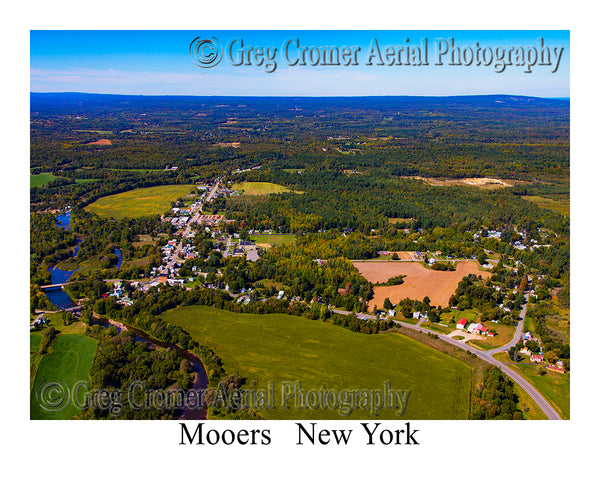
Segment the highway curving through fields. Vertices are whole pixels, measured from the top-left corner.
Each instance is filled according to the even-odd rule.
[[[561,417],[545,398],[540,394],[538,390],[534,387],[523,377],[506,365],[493,357],[494,354],[505,351],[516,345],[522,333],[527,306],[528,295],[526,295],[526,301],[522,309],[515,334],[512,340],[507,344],[495,349],[487,351],[483,351],[453,339],[445,335],[438,335],[439,338],[457,347],[475,354],[479,358],[497,367],[522,388],[526,391],[549,419],[554,420],[561,420]],[[393,320],[396,323],[404,327],[419,331],[423,333],[434,333],[422,327],[399,321]]]
[[[493,357],[494,354],[506,351],[517,343],[521,336],[523,329],[527,306],[528,295],[527,293],[525,303],[522,308],[515,334],[512,340],[508,343],[495,349],[487,351],[483,351],[447,336],[440,334],[419,326],[397,320],[391,320],[395,323],[407,328],[428,334],[435,333],[442,340],[459,348],[467,351],[475,355],[482,360],[497,367],[517,384],[526,391],[547,417],[551,420],[561,420],[561,417],[545,398],[526,379],[506,365]],[[375,320],[377,317],[365,314],[358,314],[359,318],[366,320]],[[336,309],[331,312],[346,315],[352,313]]]

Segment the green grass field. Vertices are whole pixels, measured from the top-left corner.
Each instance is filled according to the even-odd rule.
[[[34,353],[38,351],[40,346],[42,335],[37,333],[30,335],[30,353]]]
[[[250,239],[258,243],[269,243],[272,247],[282,245],[288,243],[295,242],[296,236],[292,234],[253,234],[255,235],[250,235]]]
[[[101,198],[86,208],[89,211],[103,217],[112,217],[118,219],[128,217],[137,217],[156,214],[161,214],[170,208],[171,202],[182,196],[188,194],[195,187],[192,185],[165,185],[159,186],[137,189]]]
[[[291,190],[286,187],[272,183],[266,182],[242,182],[240,183],[236,183],[232,185],[231,190],[243,191],[245,195],[265,195],[275,193],[289,192]]]
[[[510,364],[509,367],[519,373],[529,381],[559,413],[563,419],[570,419],[570,373],[562,374],[548,371],[545,375],[541,376],[536,373],[538,365],[523,363],[517,364]]]
[[[479,313],[474,309],[459,311],[461,310],[454,310],[450,312],[440,314],[440,323],[447,325],[454,324],[461,320],[462,318],[466,319],[469,324],[476,321],[478,317]]]
[[[570,202],[558,201],[555,200],[537,196],[523,196],[522,198],[532,202],[539,206],[539,207],[549,209],[558,213],[564,216],[570,216]]]
[[[434,322],[424,321],[420,326],[441,334],[448,334],[450,333],[455,330],[453,328],[445,327]]]
[[[52,351],[41,359],[35,376],[35,380],[30,395],[30,419],[69,419],[80,411],[72,402],[68,402],[61,410],[58,406],[55,411],[50,411],[42,407],[49,404],[43,399],[48,398],[52,401],[60,393],[46,389],[51,383],[57,383],[68,392],[72,392],[74,385],[81,381],[88,381],[90,370],[96,350],[97,341],[79,334],[62,334],[57,337],[52,345]],[[39,347],[38,335],[31,335],[31,348],[34,349],[36,342]]]
[[[100,181],[100,179],[91,179],[85,178],[87,179],[75,179],[75,182],[78,184],[90,183],[93,182]]]
[[[111,171],[128,172],[163,172],[166,170],[162,169],[154,169],[134,168],[129,169],[115,168],[109,168],[105,170],[107,170]]]
[[[253,388],[266,388],[273,381],[276,408],[259,410],[266,419],[371,419],[375,418],[440,419],[468,419],[472,369],[462,362],[414,340],[395,333],[363,335],[326,323],[288,315],[276,314],[264,315],[238,314],[207,307],[194,306],[174,309],[162,314],[165,320],[186,330],[200,343],[210,346],[223,361],[225,369],[230,373],[237,372],[248,380],[247,385]],[[303,390],[335,389],[339,391],[347,389],[382,389],[385,382],[389,381],[394,389],[411,391],[404,416],[398,418],[396,409],[380,410],[378,417],[372,417],[366,410],[355,410],[350,417],[342,417],[337,409],[298,409],[291,400],[288,409],[281,409],[284,382],[298,382]]]
[[[50,173],[42,173],[35,175],[30,175],[30,187],[40,187],[45,185],[54,179],[59,178]]]
[[[112,134],[113,132],[114,131],[102,130],[78,129],[80,130],[72,130],[75,132],[85,132],[89,133],[106,134]]]

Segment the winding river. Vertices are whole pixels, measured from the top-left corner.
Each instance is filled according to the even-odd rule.
[[[55,288],[47,289],[44,292],[51,303],[60,309],[67,309],[76,305],[66,292],[60,286]],[[51,276],[50,284],[59,284],[66,283],[72,275],[77,269],[69,271],[60,269],[56,265],[48,269]],[[71,210],[55,217],[56,227],[71,230],[70,224],[71,218]],[[114,248],[114,252],[117,257],[117,269],[120,270],[123,260],[122,252],[118,248]],[[77,235],[72,259],[76,257],[80,248],[79,245],[84,239]]]
[[[200,398],[201,394],[208,388],[208,377],[204,366],[199,357],[175,344],[159,340],[152,338],[142,330],[128,325],[105,318],[99,317],[94,314],[94,320],[99,324],[107,328],[114,325],[119,331],[126,330],[131,331],[135,336],[135,340],[144,342],[152,348],[157,348],[174,349],[180,357],[187,359],[192,365],[195,376],[194,382],[188,392],[191,390],[197,392],[196,398]],[[177,419],[182,420],[207,420],[207,409],[203,406],[188,406],[180,412]]]

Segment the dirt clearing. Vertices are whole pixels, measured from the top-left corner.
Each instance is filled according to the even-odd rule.
[[[94,142],[88,143],[88,145],[94,145],[107,146],[112,145],[112,144],[111,140],[107,139],[100,139]]]

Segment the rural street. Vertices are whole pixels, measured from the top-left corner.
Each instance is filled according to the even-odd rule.
[[[228,256],[229,255],[229,251],[231,247],[232,235],[229,235],[227,241],[225,250],[223,254],[223,256],[224,258]]]
[[[206,200],[207,203],[211,202],[216,193],[218,189],[219,183],[220,180],[218,178],[213,188],[208,196]]]
[[[493,355],[500,352],[504,351],[508,351],[508,349],[515,346],[521,338],[524,324],[524,320],[526,315],[527,306],[529,298],[529,293],[525,293],[525,302],[523,305],[515,333],[512,340],[509,343],[495,349],[487,351],[488,354]]]
[[[184,239],[188,237],[192,227],[196,225],[199,217],[201,215],[204,208],[204,202],[203,202],[191,210],[192,215],[191,219],[185,229],[181,233],[182,240],[177,245],[174,253],[171,257],[171,260],[167,264],[167,271],[171,268],[173,268],[176,262],[180,261],[180,256],[183,249],[183,243]],[[212,200],[218,189],[219,185],[219,181],[217,181],[212,189],[205,202],[208,203]]]

